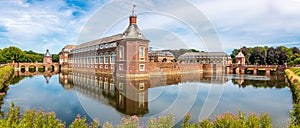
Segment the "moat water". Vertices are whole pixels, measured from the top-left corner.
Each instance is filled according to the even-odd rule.
[[[130,79],[120,78],[105,74],[67,73],[61,73],[54,75],[39,75],[28,77],[15,77],[9,89],[0,110],[6,112],[13,101],[17,105],[21,106],[22,111],[29,109],[42,109],[47,112],[51,111],[55,112],[57,117],[68,124],[72,122],[77,115],[86,116],[89,122],[93,119],[97,119],[102,123],[107,121],[112,122],[116,125],[119,124],[121,119],[127,116],[138,115],[143,123],[150,117],[156,117],[170,113],[175,114],[175,122],[180,122],[185,114],[190,112],[192,116],[191,121],[195,122],[204,118],[212,118],[223,113],[228,112],[236,113],[239,111],[247,113],[259,113],[266,112],[271,116],[273,127],[283,127],[289,124],[290,111],[292,108],[292,96],[283,75],[265,76],[241,75],[230,75],[211,73],[196,73],[188,74],[166,75],[163,74],[154,76],[150,78]]]

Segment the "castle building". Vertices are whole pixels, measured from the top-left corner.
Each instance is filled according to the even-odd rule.
[[[223,52],[188,52],[183,54],[178,57],[178,61],[181,63],[190,64],[220,64],[224,66],[229,65],[233,62],[230,61],[232,61],[230,56]]]
[[[235,58],[235,62],[236,64],[240,64],[244,65],[245,63],[245,58],[244,54],[240,51],[236,56]]]
[[[149,61],[152,62],[173,62],[175,58],[175,57],[171,52],[163,50],[153,50],[155,51],[150,51],[149,54]]]
[[[71,50],[68,56],[69,68],[78,69],[82,68],[95,70],[95,72],[102,72],[122,74],[127,74],[138,75],[147,74],[148,72],[147,64],[148,60],[148,50],[149,40],[145,38],[145,37],[141,32],[137,25],[137,17],[133,12],[129,19],[129,25],[127,29],[123,33],[114,35],[81,44],[75,48]]]
[[[44,64],[49,63],[47,64],[52,63],[52,56],[47,48],[45,55],[44,53],[43,63],[46,63]]]
[[[69,54],[71,51],[71,50],[76,48],[78,46],[74,45],[66,45],[59,53],[59,64],[64,67],[65,66],[69,65],[68,64],[68,58]]]

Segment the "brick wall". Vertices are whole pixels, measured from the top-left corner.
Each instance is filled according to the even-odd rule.
[[[222,64],[182,64],[174,62],[173,63],[157,62],[150,62],[147,64],[147,68],[148,68],[150,73],[159,73],[157,72],[170,73],[187,72],[202,71],[207,72],[211,72],[215,71],[220,72],[224,70],[225,72],[224,66],[223,68]]]

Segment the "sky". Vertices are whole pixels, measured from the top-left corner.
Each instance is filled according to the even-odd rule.
[[[131,13],[133,4],[136,4],[135,13],[138,18],[138,25],[142,32],[150,41],[150,46],[156,49],[168,49],[193,48],[202,51],[224,51],[229,54],[233,49],[245,46],[249,47],[260,46],[273,46],[300,47],[300,0],[253,0],[249,1],[233,0],[126,0],[33,0],[0,0],[0,49],[11,46],[16,46],[24,50],[32,50],[43,54],[48,48],[51,53],[58,53],[66,44],[79,44],[99,38],[124,32],[128,25],[128,17]]]

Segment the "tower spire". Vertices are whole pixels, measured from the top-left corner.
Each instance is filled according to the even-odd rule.
[[[134,10],[136,6],[134,3],[132,10],[132,16],[135,16],[134,11]]]
[[[137,22],[137,18],[135,14],[134,10],[136,6],[137,5],[133,5],[132,12],[132,14],[129,18],[130,25],[135,25]]]

